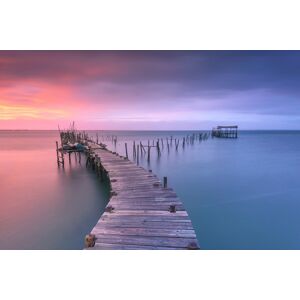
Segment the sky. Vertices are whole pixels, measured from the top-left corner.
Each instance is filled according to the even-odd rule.
[[[73,120],[79,129],[146,130],[194,130],[209,129],[217,125],[237,124],[242,129],[300,129],[300,51],[0,51],[0,129],[57,129],[58,125],[65,129]]]

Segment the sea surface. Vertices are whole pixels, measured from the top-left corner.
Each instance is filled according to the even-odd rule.
[[[59,139],[58,132],[52,131],[0,131],[0,249],[82,249],[84,245],[84,236],[90,232],[103,212],[108,200],[109,188],[100,183],[92,170],[86,169],[84,159],[79,163],[73,155],[70,165],[66,159],[65,168],[57,167],[55,141]]]
[[[300,249],[300,131],[240,131],[238,139],[228,139],[212,138],[182,145],[182,138],[200,131],[93,131],[88,133],[100,142],[106,143],[109,148],[125,156],[125,142],[127,145],[129,158],[145,168],[150,169],[160,177],[168,176],[168,185],[177,192],[190,216],[202,249]],[[85,167],[85,159],[80,163],[73,158],[71,165],[66,161],[66,169],[58,168],[56,163],[55,142],[59,138],[56,131],[0,131],[0,249],[82,249],[85,234],[91,230],[101,215],[108,200],[108,185],[100,183],[94,173]],[[133,157],[133,143],[146,145],[155,143],[160,138],[161,155],[152,147],[150,162],[145,154],[139,155],[138,163]],[[177,151],[175,145],[175,139],[181,139]],[[169,150],[167,146],[167,138],[169,142]],[[116,136],[117,142],[112,142]]]

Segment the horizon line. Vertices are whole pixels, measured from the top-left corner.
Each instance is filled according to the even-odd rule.
[[[75,129],[78,131],[163,131],[203,131],[203,130],[207,131],[211,131],[213,129],[206,129],[202,128],[204,129],[145,129],[141,130],[127,129]],[[242,128],[244,129],[237,129],[240,131],[300,131],[300,127],[299,129],[265,129],[261,128],[257,129],[248,129]],[[57,129],[0,129],[0,131],[60,131]],[[66,130],[68,129],[61,129],[61,131]]]

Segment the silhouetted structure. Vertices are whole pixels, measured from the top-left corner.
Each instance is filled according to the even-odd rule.
[[[217,126],[217,127],[212,129],[212,137],[225,138],[237,138],[238,136],[238,126],[236,125],[233,125],[229,126]]]

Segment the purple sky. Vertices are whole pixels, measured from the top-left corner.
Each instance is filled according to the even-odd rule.
[[[0,129],[14,128],[43,129],[56,129],[58,123],[64,126],[73,120],[82,128],[111,129],[207,129],[220,124],[237,124],[243,129],[300,129],[300,51],[294,51],[82,51],[0,51]]]

